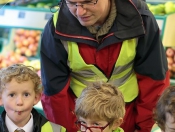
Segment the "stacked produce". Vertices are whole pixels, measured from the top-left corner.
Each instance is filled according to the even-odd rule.
[[[31,60],[25,56],[19,54],[13,51],[10,51],[5,54],[0,54],[0,69],[3,68],[10,66],[10,65],[20,63],[25,65],[34,67],[38,73],[40,70],[40,61],[39,59],[35,59]]]
[[[19,28],[15,30],[13,35],[12,36],[13,39],[11,43],[10,41],[9,44],[4,44],[0,55],[0,69],[3,68],[4,68],[13,64],[21,63],[25,65],[34,67],[38,73],[39,70],[40,72],[40,63],[38,49],[39,51],[39,44],[40,40],[41,32],[40,30],[31,30]]]
[[[163,15],[173,13],[175,12],[175,4],[171,1],[167,1],[167,2],[159,4],[154,5],[154,4],[147,3],[149,10],[155,15]]]
[[[171,47],[167,47],[166,49],[166,53],[168,64],[168,68],[170,72],[170,76],[171,78],[175,78],[175,48]]]
[[[4,56],[4,54],[0,54],[0,69],[3,68],[4,68],[13,64],[20,63],[22,63],[26,61],[27,59],[27,57],[25,56],[23,56],[14,52],[15,51],[11,51],[7,52]]]
[[[14,42],[16,47],[15,48],[15,52],[17,53],[28,57],[35,56],[37,55],[40,38],[41,32],[40,30],[31,30],[21,29],[17,29],[15,32]]]

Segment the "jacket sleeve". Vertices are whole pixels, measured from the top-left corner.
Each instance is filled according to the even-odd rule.
[[[70,71],[68,66],[67,65],[67,58],[68,56],[66,51],[64,47],[59,39],[54,38],[55,28],[54,28],[52,19],[50,19],[45,27],[45,28],[42,35],[40,52],[41,64],[41,74],[42,82],[44,89],[41,100],[46,117],[51,121],[57,124],[61,125],[66,128],[68,132],[72,132],[76,131],[76,128],[74,123],[76,119],[76,118],[73,111],[74,111],[74,103],[75,97],[73,93],[69,87],[70,81]]]
[[[142,37],[139,38],[138,43],[136,56],[134,68],[137,75],[139,88],[139,94],[136,100],[135,109],[136,107],[136,122],[137,128],[139,128],[138,132],[146,132],[150,131],[153,124],[154,124],[153,117],[153,109],[155,106],[158,98],[161,94],[164,89],[169,86],[169,74],[167,65],[167,61],[165,53],[164,48],[161,41],[159,32],[159,28],[156,21],[154,17],[149,10],[146,10],[142,16],[145,28],[146,34]]]

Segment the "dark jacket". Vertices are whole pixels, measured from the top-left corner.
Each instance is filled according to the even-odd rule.
[[[33,120],[34,121],[33,124],[33,129],[34,127],[33,132],[42,132],[41,130],[42,126],[44,126],[48,121],[43,115],[39,113],[33,108],[32,110]],[[3,111],[0,117],[0,132],[9,132],[5,123],[5,117],[6,113],[7,112]],[[59,128],[60,129],[59,125],[56,125],[57,129],[58,130],[54,132],[60,132]],[[48,132],[50,132],[49,130]]]
[[[138,38],[138,42],[136,55],[133,68],[137,76],[139,88],[139,94],[135,101],[136,119],[135,124],[141,130],[138,132],[149,132],[153,124],[152,115],[152,110],[155,105],[157,100],[161,93],[169,84],[169,76],[166,57],[159,33],[159,28],[155,19],[151,12],[149,11],[145,2],[141,0],[135,0],[131,1],[127,0],[116,0],[117,15],[113,24],[108,33],[104,36],[102,36],[102,41],[98,42],[86,27],[82,26],[74,16],[69,11],[64,2],[60,8],[57,22],[55,29],[52,18],[49,20],[42,34],[41,47],[41,69],[42,81],[44,88],[44,93],[42,97],[42,102],[45,113],[48,119],[61,125],[67,128],[68,132],[75,132],[76,128],[74,125],[76,118],[74,114],[74,101],[76,97],[69,86],[71,79],[71,70],[67,64],[68,58],[68,54],[61,40],[77,42],[79,47],[79,51],[86,64],[93,64],[98,68],[110,79],[110,74],[113,69],[114,65],[117,60],[117,57],[113,57],[114,52],[107,51],[109,46],[113,46],[119,56],[120,50],[120,46],[124,40],[127,40],[133,38]],[[104,53],[109,57],[112,64],[105,61]],[[106,64],[104,65],[110,69],[106,70],[100,64]],[[96,57],[95,57],[98,51],[98,63]]]

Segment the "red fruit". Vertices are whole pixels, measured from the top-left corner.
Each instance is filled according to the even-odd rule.
[[[171,48],[167,48],[166,53],[167,56],[169,57],[173,57],[174,55],[174,50]]]
[[[171,69],[174,73],[175,71],[175,63],[172,64],[172,69]]]
[[[173,63],[173,58],[171,57],[167,57],[167,61],[169,65],[172,65]]]

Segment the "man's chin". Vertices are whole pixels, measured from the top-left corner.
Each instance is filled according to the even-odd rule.
[[[80,22],[81,25],[86,27],[94,25],[92,23],[88,22]]]

